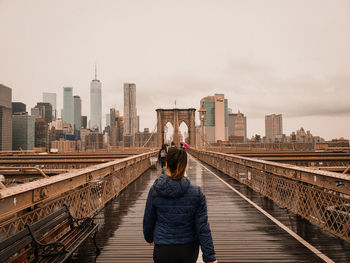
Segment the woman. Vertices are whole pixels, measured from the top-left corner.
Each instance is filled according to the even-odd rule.
[[[174,147],[169,147],[166,159],[167,175],[162,174],[154,183],[149,192],[143,222],[143,229],[145,240],[149,243],[154,246],[153,258],[155,263],[194,263],[198,260],[199,244],[203,253],[203,262],[215,262],[215,253],[207,214],[206,199],[200,188],[191,184],[188,178],[184,177],[185,170],[187,163],[187,155],[185,150]]]

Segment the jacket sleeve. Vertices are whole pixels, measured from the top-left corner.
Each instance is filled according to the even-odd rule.
[[[199,241],[203,255],[203,261],[206,262],[212,262],[216,260],[213,242],[210,228],[208,220],[207,210],[206,199],[204,195],[201,190],[202,189],[199,189],[199,193],[200,201],[199,206],[196,212],[195,218],[196,228],[196,232],[199,239]]]
[[[153,208],[152,200],[153,186],[152,186],[149,192],[146,204],[143,221],[143,232],[145,240],[149,243],[152,243],[153,241],[153,236],[154,228],[156,220],[156,212],[154,206]]]

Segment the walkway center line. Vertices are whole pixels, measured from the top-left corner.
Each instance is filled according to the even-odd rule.
[[[223,183],[227,186],[238,195],[241,197],[253,206],[277,225],[284,230],[293,237],[324,261],[328,263],[336,263],[320,251],[296,233],[290,229],[281,222],[275,218],[259,206],[252,201],[226,182],[200,162],[193,157],[191,155],[191,159],[195,160],[197,162],[208,171],[212,174]]]

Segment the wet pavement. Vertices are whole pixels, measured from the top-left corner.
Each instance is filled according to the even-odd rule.
[[[187,170],[187,175],[194,184],[201,186],[207,198],[209,220],[212,231],[218,262],[325,262],[315,254],[269,219],[250,204],[235,193],[194,159],[190,158]],[[71,262],[121,262],[152,262],[152,248],[144,241],[142,231],[142,221],[145,204],[149,189],[160,173],[160,170],[149,170],[124,190],[121,194],[106,205],[95,217],[95,221],[100,224],[99,232],[97,236],[97,242],[101,250],[101,254],[95,258],[94,247],[91,241],[84,242]],[[313,225],[285,209],[279,207],[271,201],[225,175],[212,168],[208,168],[213,172],[300,236],[330,258],[336,262],[350,262],[350,244],[345,242]]]

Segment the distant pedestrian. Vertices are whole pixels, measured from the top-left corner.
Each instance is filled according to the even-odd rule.
[[[174,147],[169,147],[166,159],[167,175],[162,174],[155,181],[148,194],[143,221],[143,231],[145,240],[149,243],[154,246],[153,257],[155,263],[195,263],[197,260],[200,246],[203,253],[203,262],[212,262],[216,261],[211,232],[208,221],[206,199],[200,187],[191,184],[188,178],[183,176],[187,165],[187,154],[185,150]]]
[[[161,165],[161,168],[165,168],[165,165],[167,153],[167,148],[165,144],[163,144],[161,149],[160,150],[158,154],[158,159]]]

